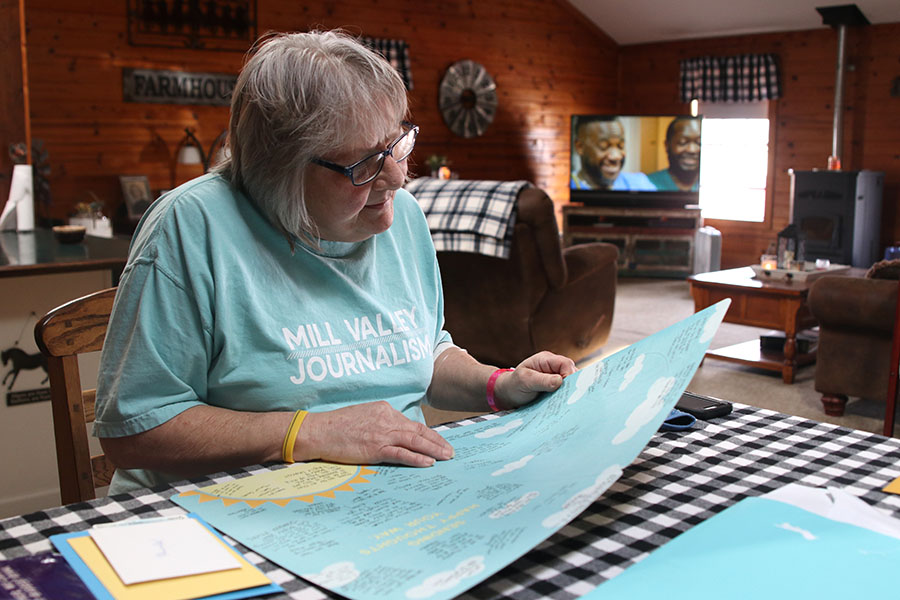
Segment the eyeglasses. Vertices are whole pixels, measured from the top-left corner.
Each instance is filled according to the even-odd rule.
[[[400,123],[407,130],[390,144],[385,150],[372,154],[349,166],[344,166],[321,159],[315,158],[310,161],[316,164],[342,174],[349,178],[353,186],[362,186],[374,180],[380,173],[383,168],[386,157],[390,156],[398,163],[408,158],[412,151],[419,131],[419,127],[408,122]]]

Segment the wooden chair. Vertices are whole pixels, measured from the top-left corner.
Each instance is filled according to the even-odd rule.
[[[109,484],[115,468],[102,454],[91,457],[86,424],[94,421],[94,409],[96,390],[82,390],[78,364],[78,354],[101,350],[114,300],[116,287],[90,294],[53,309],[35,325],[35,337],[38,347],[47,358],[61,498],[63,505],[96,498],[95,489]]]

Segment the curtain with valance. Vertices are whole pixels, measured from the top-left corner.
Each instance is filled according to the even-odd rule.
[[[413,87],[409,56],[408,45],[405,41],[401,40],[381,39],[375,38],[363,37],[359,40],[367,46],[384,56],[388,61],[398,72],[401,76],[406,86],[407,90],[411,90]]]
[[[777,54],[748,54],[732,56],[706,56],[686,59],[681,61],[680,84],[680,94],[682,102],[689,102],[694,99],[710,102],[746,102],[775,99],[781,96],[781,80]]]

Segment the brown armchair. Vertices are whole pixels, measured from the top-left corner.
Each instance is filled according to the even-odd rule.
[[[820,325],[815,376],[815,389],[822,394],[822,401],[825,413],[832,416],[842,416],[849,396],[884,401],[887,397],[898,286],[897,281],[888,279],[827,276],[814,281],[808,296],[810,310]]]
[[[467,252],[438,251],[438,256],[444,287],[446,328],[458,345],[483,362],[504,367],[516,364],[537,351],[548,350],[580,360],[597,351],[607,340],[612,322],[616,287],[618,249],[610,243],[592,243],[562,249],[552,200],[541,189],[530,187],[522,190],[517,198],[510,256],[506,259]]]

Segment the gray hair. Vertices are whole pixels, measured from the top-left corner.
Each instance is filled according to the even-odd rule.
[[[250,197],[274,225],[289,237],[294,236],[314,241],[318,237],[316,227],[308,213],[304,196],[305,171],[312,159],[356,143],[382,140],[395,132],[409,110],[406,89],[400,76],[384,58],[342,31],[270,34],[262,38],[251,52],[238,78],[232,97],[229,136],[230,156],[214,168]]]

